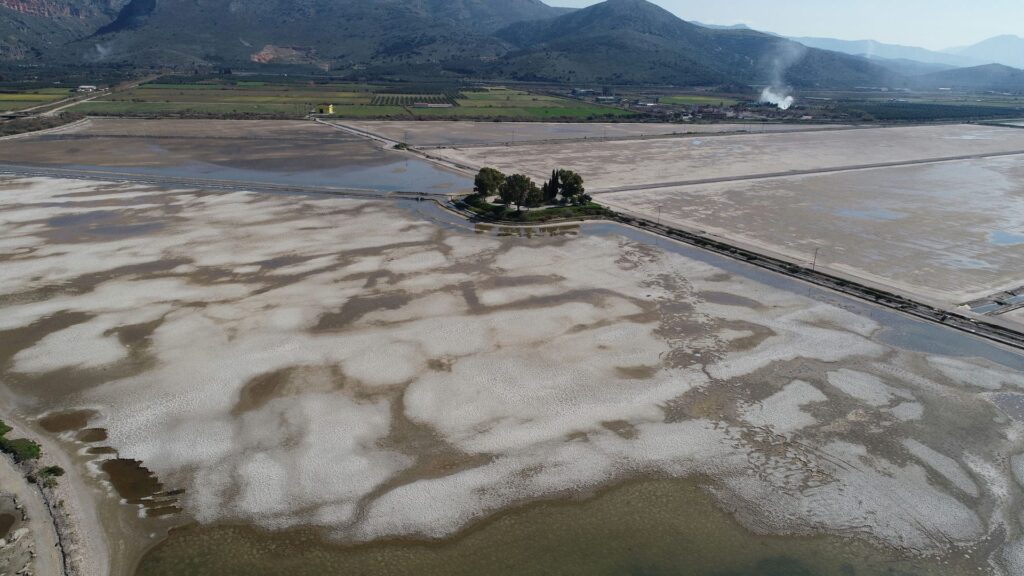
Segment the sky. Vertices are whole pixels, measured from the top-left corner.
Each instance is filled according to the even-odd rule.
[[[704,23],[728,25],[742,23],[756,29],[791,36],[815,36],[854,40],[871,39],[883,42],[925,47],[934,50],[973,44],[990,37],[1005,34],[1024,35],[1024,5],[1018,0],[700,0],[651,0],[686,20],[696,20]],[[544,0],[551,5],[581,7],[596,4],[599,0]]]

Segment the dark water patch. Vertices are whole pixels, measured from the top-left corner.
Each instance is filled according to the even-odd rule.
[[[48,414],[39,420],[40,426],[48,432],[56,434],[81,430],[85,428],[90,420],[99,414],[93,410],[72,410]]]
[[[21,292],[0,297],[0,305],[10,305],[33,302],[38,302],[64,295],[78,295],[91,292],[99,285],[107,281],[129,276],[155,275],[163,272],[167,272],[182,265],[190,264],[191,260],[181,259],[163,259],[140,264],[129,265],[93,273],[82,275],[69,282],[56,282]],[[0,333],[0,348],[2,348],[3,337]]]
[[[76,440],[86,443],[95,443],[104,441],[108,439],[108,435],[106,430],[101,428],[90,428],[79,431],[76,435]]]
[[[157,518],[170,516],[182,513],[181,507],[173,506],[162,506],[164,507],[150,508],[146,510],[146,517],[151,518]]]
[[[720,327],[743,332],[749,332],[751,336],[747,336],[728,341],[728,345],[731,350],[738,351],[745,351],[754,349],[769,338],[776,335],[775,331],[765,326],[748,322],[735,320],[737,321],[732,321],[722,322]]]
[[[636,427],[630,422],[623,420],[617,420],[615,421],[603,422],[602,426],[608,430],[625,439],[630,440],[635,439],[638,435]]]
[[[628,379],[645,380],[653,378],[657,374],[661,367],[659,366],[620,366],[615,368],[616,372],[621,376]]]
[[[502,276],[496,276],[485,279],[477,283],[477,286],[488,288],[504,288],[519,287],[535,285],[546,285],[556,283],[564,280],[564,278],[555,274],[549,275]]]
[[[152,472],[143,466],[141,462],[134,460],[117,458],[103,461],[100,468],[106,473],[111,484],[120,496],[129,503],[136,504],[142,504],[163,490],[163,486]]]
[[[307,261],[306,257],[295,255],[286,255],[262,261],[258,263],[263,269],[274,270],[303,263]]]
[[[313,329],[314,332],[326,332],[344,329],[366,315],[376,311],[397,310],[411,302],[412,297],[402,291],[365,297],[354,297],[345,302],[341,309],[336,312],[325,313],[321,315],[317,324]]]
[[[379,156],[372,162],[347,162],[343,159],[335,158],[329,164],[311,165],[308,158],[286,159],[282,162],[270,162],[265,158],[249,162],[237,159],[218,162],[191,160],[160,166],[113,165],[100,167],[87,164],[60,165],[65,169],[94,171],[98,169],[126,174],[227,181],[239,183],[261,183],[279,185],[310,186],[339,189],[354,189],[384,193],[393,192],[454,193],[472,190],[472,180],[465,176],[444,170],[429,162],[411,158],[399,160]],[[230,149],[227,154],[232,155],[238,153]]]
[[[744,307],[756,310],[764,308],[763,304],[754,300],[734,294],[723,292],[708,291],[698,293],[697,296],[706,302],[716,304],[731,306]]]
[[[17,521],[17,518],[13,514],[3,513],[0,516],[0,539],[5,539],[9,534]]]
[[[259,375],[251,379],[242,387],[237,401],[231,413],[234,417],[259,410],[275,399],[312,393],[326,393],[342,388],[347,384],[346,378],[339,368],[332,366],[318,366],[314,367],[294,366]]]
[[[454,364],[454,359],[448,358],[441,358],[437,359],[432,359],[428,360],[427,365],[429,369],[438,372],[451,372]]]
[[[153,234],[165,228],[167,221],[148,219],[136,222],[122,210],[94,210],[73,214],[69,214],[50,218],[46,223],[50,228],[46,235],[50,240],[69,243],[74,242],[100,241]]]
[[[90,320],[93,316],[89,314],[78,312],[59,312],[41,319],[25,327],[0,331],[0,369],[9,369],[12,362],[13,357],[21,351],[32,347],[45,337],[50,334]],[[0,297],[0,305],[5,304]]]
[[[294,368],[286,368],[257,376],[248,381],[239,392],[239,399],[231,412],[232,416],[239,416],[245,413],[258,410],[275,398],[281,396],[281,392],[286,386]]]
[[[130,325],[120,326],[111,330],[110,333],[116,334],[120,343],[127,348],[131,349],[146,344],[149,340],[154,332],[163,322],[163,317],[150,322]]]
[[[148,552],[137,567],[136,576],[192,575],[197,576],[343,575],[502,576],[545,574],[564,576],[610,576],[633,575],[704,576],[956,576],[985,573],[985,568],[961,557],[926,560],[906,557],[893,550],[878,548],[856,540],[831,537],[765,537],[752,534],[718,509],[711,497],[694,481],[646,481],[615,488],[584,502],[537,503],[511,510],[477,524],[456,537],[440,541],[392,540],[353,546],[331,544],[308,530],[273,533],[237,526],[194,526],[173,530],[167,539]]]
[[[86,450],[86,453],[90,455],[102,455],[117,454],[117,450],[115,448],[107,446],[101,446],[97,447],[91,447]]]

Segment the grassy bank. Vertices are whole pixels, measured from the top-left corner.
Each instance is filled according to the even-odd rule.
[[[81,120],[84,116],[77,113],[65,113],[58,116],[48,117],[21,118],[0,123],[0,137],[50,129]]]
[[[577,220],[587,218],[610,218],[616,214],[608,208],[592,202],[580,205],[574,205],[556,206],[518,211],[514,208],[501,205],[493,205],[483,201],[475,196],[470,196],[457,203],[458,208],[468,211],[489,221],[496,222],[519,223],[543,223],[564,220]]]

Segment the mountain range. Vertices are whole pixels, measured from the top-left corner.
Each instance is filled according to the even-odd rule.
[[[342,75],[365,77],[480,77],[526,81],[597,84],[729,85],[785,84],[800,87],[909,86],[907,77],[945,72],[944,67],[921,67],[916,63],[939,64],[918,52],[884,51],[881,46],[847,46],[793,40],[739,26],[709,27],[688,22],[645,0],[610,0],[579,10],[552,7],[538,0],[0,0],[0,62],[33,66],[51,64],[185,69],[209,67],[316,67]],[[966,66],[976,64],[974,47],[945,56]],[[861,56],[886,54],[884,61]]]

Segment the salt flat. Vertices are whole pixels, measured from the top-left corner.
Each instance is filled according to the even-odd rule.
[[[716,498],[749,527],[774,534],[856,534],[872,542],[945,558],[972,550],[975,558],[1020,574],[1024,534],[1019,524],[1021,481],[1013,469],[1023,414],[1006,413],[1006,398],[1024,394],[1024,358],[965,335],[921,323],[735,263],[606,224],[503,237],[470,227],[426,206],[324,197],[219,193],[47,179],[4,179],[0,188],[0,383],[9,402],[1,415],[30,423],[55,411],[88,410],[85,426],[106,431],[100,444],[151,469],[167,488],[181,488],[182,516],[137,519],[140,533],[157,533],[154,522],[236,523],[276,530],[303,526],[341,543],[400,537],[444,538],[491,514],[538,498],[563,498],[642,476],[704,477]],[[104,479],[102,451],[77,473]]]
[[[264,183],[283,185],[343,188],[377,191],[468,192],[473,182],[464,176],[447,171],[425,161],[396,152],[384,150],[370,141],[317,123],[300,121],[172,120],[133,120],[90,118],[84,124],[56,133],[39,134],[0,142],[0,163],[114,172],[134,175]]]
[[[346,125],[416,146],[448,146],[517,143],[552,140],[636,138],[644,136],[665,135],[782,132],[845,128],[840,125],[802,124],[726,123],[704,124],[656,123],[574,123],[502,122],[451,121],[344,121]]]
[[[849,275],[894,288],[902,292],[949,304],[958,304],[1024,284],[1024,168],[1020,156],[817,175],[678,187],[601,195],[600,200],[613,208],[662,220],[739,241],[804,262],[811,262],[818,249],[818,264]]]
[[[1013,152],[1024,152],[1024,131],[1012,128],[965,125],[949,126],[931,126],[703,137],[668,138],[639,141],[573,142],[508,147],[502,146],[436,150],[439,156],[470,166],[492,166],[506,172],[523,172],[536,179],[546,178],[554,167],[570,169],[582,174],[592,192],[703,180],[736,178],[810,170],[827,170],[881,163],[910,162],[967,155]]]
[[[1020,324],[1024,325],[1024,309],[1018,309],[999,316],[1002,318],[1020,323]]]

